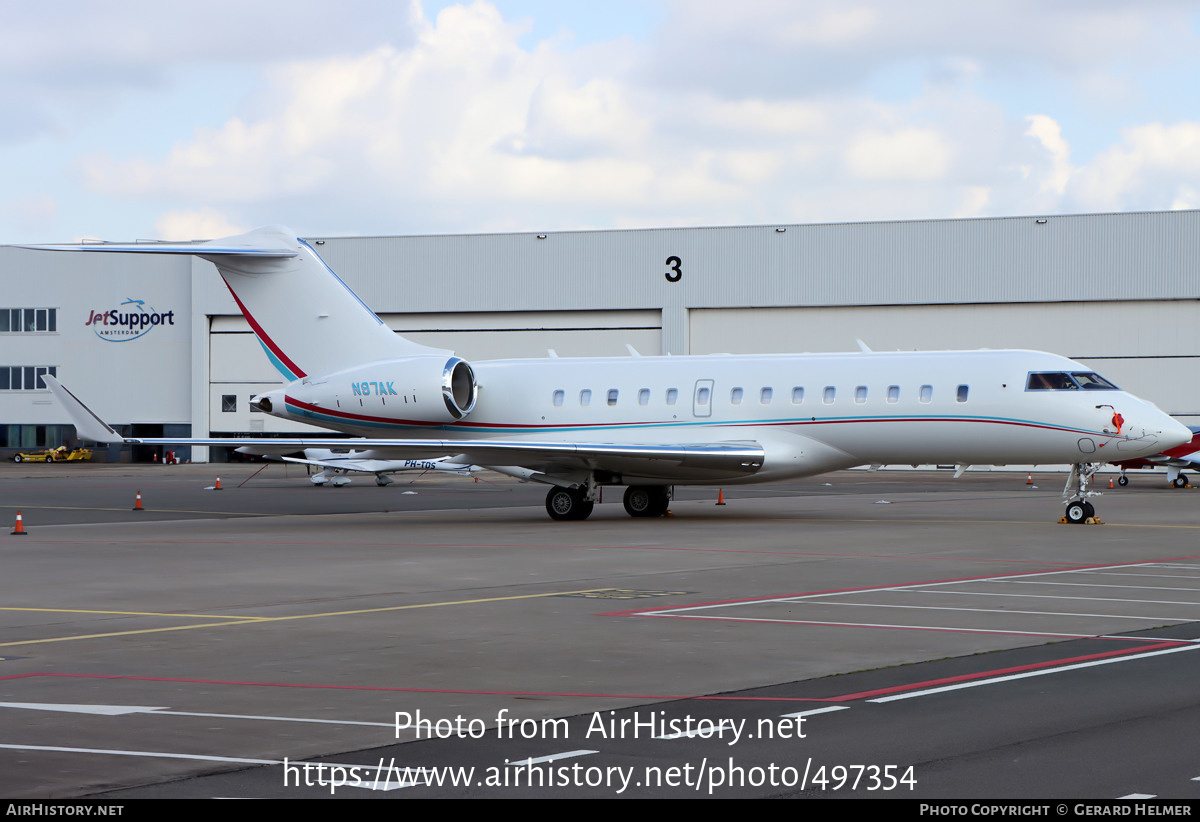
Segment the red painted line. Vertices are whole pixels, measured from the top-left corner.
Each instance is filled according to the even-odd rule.
[[[1143,641],[1156,643],[1142,647],[1122,649],[1043,662],[979,672],[872,690],[841,695],[837,700],[855,700],[935,687],[953,683],[977,680],[1027,671],[1050,668],[1099,659],[1136,654],[1171,647],[1193,644],[1175,640],[1157,641],[1146,637]]]

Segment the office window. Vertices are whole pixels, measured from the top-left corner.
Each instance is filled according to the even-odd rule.
[[[224,413],[235,413],[237,409],[237,404],[236,395],[222,395],[221,402],[222,406],[220,410]]]
[[[0,332],[17,333],[46,333],[57,332],[57,308],[12,308],[10,309],[0,309]]]
[[[0,390],[48,390],[42,378],[46,374],[57,376],[57,366],[0,366]]]

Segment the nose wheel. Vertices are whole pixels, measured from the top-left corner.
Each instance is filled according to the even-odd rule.
[[[1067,504],[1065,517],[1069,523],[1076,524],[1084,524],[1090,518],[1094,518],[1095,514],[1094,506],[1090,503],[1086,501],[1075,501]]]
[[[1097,465],[1089,463],[1073,465],[1063,492],[1066,502],[1064,521],[1073,524],[1086,524],[1090,521],[1099,522],[1095,516],[1095,507],[1088,501],[1089,497],[1098,496],[1099,492],[1089,491],[1089,485],[1092,477],[1098,469]]]

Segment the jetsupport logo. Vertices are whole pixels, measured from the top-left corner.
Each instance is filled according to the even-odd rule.
[[[145,308],[145,301],[130,298],[121,303],[118,308],[105,311],[89,311],[90,315],[84,326],[92,326],[97,336],[106,341],[129,341],[145,335],[156,327],[175,324],[173,311],[159,313]]]

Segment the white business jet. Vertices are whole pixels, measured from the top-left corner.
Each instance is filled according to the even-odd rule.
[[[188,243],[90,244],[34,247],[82,252],[193,255],[214,263],[286,386],[256,397],[255,406],[267,413],[365,437],[336,443],[309,437],[255,440],[130,438],[120,436],[51,377],[44,378],[71,415],[81,436],[98,441],[141,444],[254,445],[294,448],[354,447],[400,458],[444,456],[550,486],[545,507],[554,520],[582,520],[590,515],[603,485],[625,485],[624,507],[634,517],[663,515],[675,485],[731,485],[782,480],[870,464],[1073,464],[1064,494],[1067,520],[1082,524],[1094,515],[1089,483],[1098,463],[1155,454],[1191,440],[1191,432],[1152,404],[1122,391],[1077,361],[1035,351],[860,352],[841,354],[532,359],[466,362],[451,351],[419,345],[394,333],[339,279],[307,242],[275,227],[223,239]]]

